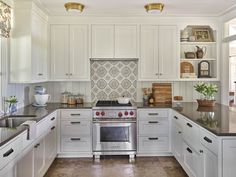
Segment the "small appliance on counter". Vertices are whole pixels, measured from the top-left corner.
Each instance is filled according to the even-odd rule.
[[[50,95],[46,93],[46,88],[45,88],[41,86],[35,86],[34,90],[35,92],[35,96],[34,94],[35,103],[34,101],[33,106],[40,107],[42,107],[47,106],[47,102],[49,101],[51,97]]]

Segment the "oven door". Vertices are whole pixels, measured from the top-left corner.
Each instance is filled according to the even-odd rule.
[[[106,151],[136,151],[136,122],[131,122],[111,121],[99,121],[93,123],[93,151],[101,151],[99,152]]]

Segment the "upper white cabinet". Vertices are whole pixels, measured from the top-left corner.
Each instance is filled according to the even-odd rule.
[[[178,79],[177,72],[177,34],[177,26],[168,26],[146,25],[141,25],[141,32],[140,47],[141,45],[140,54],[140,80],[147,80],[168,79]]]
[[[47,80],[47,17],[34,3],[30,2],[25,2],[23,8],[21,4],[15,3],[14,14],[14,18],[13,16],[14,23],[11,36],[11,40],[10,44],[11,49],[10,56],[10,83],[29,83],[42,82]]]
[[[88,45],[88,25],[51,25],[51,80],[69,80],[84,81],[89,80],[89,68]]]
[[[137,58],[137,25],[92,25],[92,58]]]
[[[92,58],[113,58],[114,56],[114,25],[92,25]]]
[[[115,28],[115,58],[137,58],[137,26],[135,25],[116,25]]]

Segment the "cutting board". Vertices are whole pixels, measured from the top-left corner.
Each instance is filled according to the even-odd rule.
[[[152,84],[153,92],[153,96],[156,104],[157,103],[163,103],[168,104],[172,103],[172,85],[169,83],[154,83]]]

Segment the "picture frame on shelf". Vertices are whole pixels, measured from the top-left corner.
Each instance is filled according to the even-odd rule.
[[[195,36],[195,41],[198,42],[212,42],[214,41],[213,37],[213,33],[212,29],[208,26],[192,26],[192,35]]]

